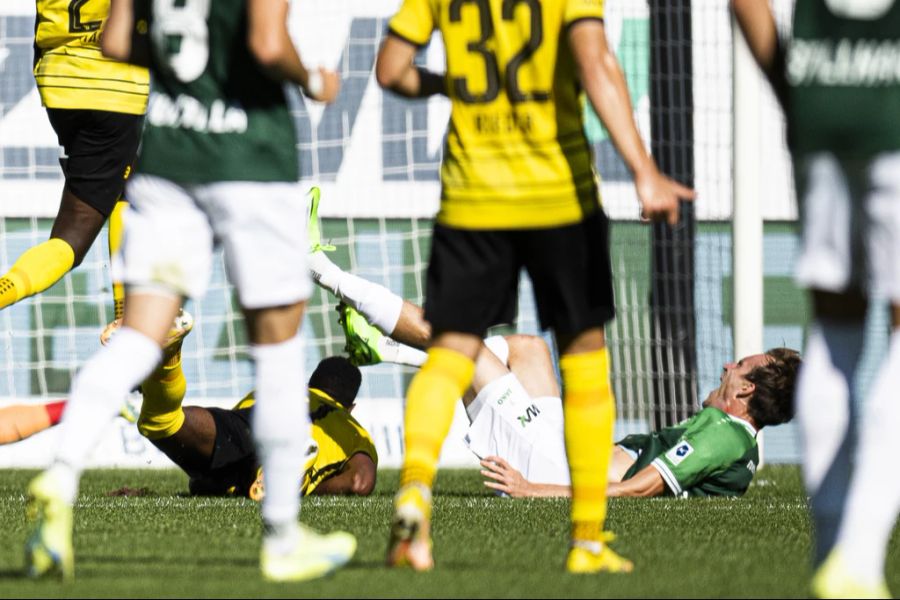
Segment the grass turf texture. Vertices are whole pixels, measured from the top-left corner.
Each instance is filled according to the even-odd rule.
[[[559,499],[514,500],[491,497],[482,486],[477,471],[442,471],[438,478],[435,531],[436,571],[425,574],[383,568],[392,495],[398,479],[396,470],[380,472],[376,492],[369,498],[305,498],[302,520],[322,530],[342,527],[359,538],[359,552],[349,567],[324,580],[302,584],[265,584],[258,576],[259,523],[256,504],[242,499],[185,497],[186,478],[177,471],[94,471],[86,473],[76,511],[76,582],[67,586],[54,581],[33,582],[24,578],[22,549],[25,538],[23,491],[33,471],[3,471],[0,477],[0,512],[6,530],[0,556],[0,597],[487,597],[706,597],[745,596],[798,597],[807,595],[809,522],[798,469],[791,467],[764,468],[746,497],[736,500],[613,500],[607,524],[620,536],[614,547],[637,563],[632,575],[569,576],[562,572],[568,529],[568,501]],[[900,591],[900,554],[895,534],[888,569],[892,589]],[[107,494],[124,486],[144,490],[141,496],[115,497]]]

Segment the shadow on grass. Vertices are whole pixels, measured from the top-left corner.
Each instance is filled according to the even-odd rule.
[[[451,490],[444,490],[439,487],[434,490],[434,496],[445,498],[481,498],[500,497],[491,492]],[[371,498],[393,498],[397,490],[385,489],[379,489],[372,492],[368,497]]]
[[[20,568],[18,569],[0,569],[0,580],[11,580],[34,581],[39,581],[41,580],[29,578],[24,568]]]
[[[79,566],[89,569],[95,564],[99,566],[118,565],[124,566],[133,565],[144,567],[149,564],[160,565],[171,565],[184,566],[186,558],[182,555],[175,555],[171,556],[155,554],[151,555],[130,555],[124,556],[120,554],[113,555],[88,552],[81,552],[78,556]],[[191,567],[197,566],[202,567],[258,567],[258,558],[192,557],[190,563]]]

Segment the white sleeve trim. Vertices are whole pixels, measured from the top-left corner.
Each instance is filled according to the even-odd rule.
[[[680,484],[668,466],[663,462],[661,458],[657,457],[651,464],[660,474],[666,484],[672,491],[675,496],[680,496],[682,492]]]

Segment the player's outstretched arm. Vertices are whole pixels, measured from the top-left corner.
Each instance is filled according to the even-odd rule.
[[[691,200],[696,196],[694,191],[661,174],[644,146],[635,123],[626,81],[616,58],[607,44],[604,26],[600,20],[587,19],[574,23],[569,29],[569,43],[578,68],[580,81],[594,109],[606,127],[618,151],[633,174],[638,195],[642,208],[642,217],[654,221],[666,221],[671,225],[677,224],[679,216],[679,199]]]
[[[46,404],[14,405],[0,408],[0,445],[18,442],[58,424],[66,401],[58,401]]]
[[[661,496],[665,492],[666,486],[661,474],[652,466],[648,465],[630,479],[615,483],[612,482],[608,484],[607,493],[608,497],[652,497]]]
[[[375,462],[366,454],[358,452],[349,459],[341,472],[323,481],[311,491],[313,495],[351,495],[368,496],[373,491],[376,481],[377,472]]]
[[[571,497],[571,487],[563,485],[534,483],[526,480],[520,472],[511,466],[503,458],[496,456],[489,456],[480,461],[482,468],[481,475],[489,479],[483,482],[485,486],[498,492],[502,492],[513,498],[538,497]]]
[[[376,63],[376,78],[380,86],[408,98],[422,98],[439,94],[446,95],[446,85],[444,77],[414,64],[414,58],[419,47],[395,35],[389,33],[380,48]]]
[[[251,53],[269,76],[278,81],[285,80],[298,84],[309,98],[322,102],[329,103],[336,99],[340,88],[340,77],[336,72],[321,68],[310,71],[306,69],[290,37],[287,26],[289,3],[284,1],[262,0],[248,0],[248,38],[247,43]]]

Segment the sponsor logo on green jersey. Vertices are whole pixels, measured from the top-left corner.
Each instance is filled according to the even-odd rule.
[[[220,99],[213,100],[208,108],[194,97],[180,93],[175,99],[163,93],[155,93],[152,97],[147,113],[147,122],[156,127],[166,127],[186,129],[202,133],[243,133],[247,131],[248,121],[247,113],[242,107],[235,105],[228,105]]]
[[[900,40],[878,40],[864,39],[854,40],[844,38],[834,41],[828,40],[793,40],[788,53],[787,68],[788,78],[792,86],[811,85],[834,86],[857,86],[872,87],[894,85],[900,84]]]

